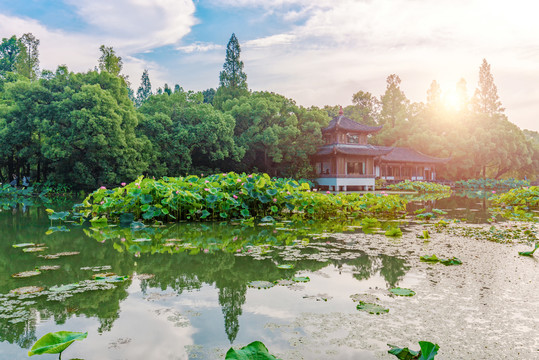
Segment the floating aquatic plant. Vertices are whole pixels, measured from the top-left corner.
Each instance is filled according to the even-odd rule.
[[[368,313],[377,315],[390,312],[389,311],[389,309],[385,308],[380,305],[374,303],[370,303],[362,301],[359,301],[359,303],[356,308],[359,310],[368,312]]]
[[[533,256],[534,252],[539,248],[539,242],[538,242],[535,244],[535,248],[531,251],[529,251],[519,252],[519,255],[524,256],[531,256],[529,257]]]
[[[270,354],[267,348],[261,341],[255,341],[238,350],[236,350],[231,347],[226,353],[225,360],[278,360],[276,357]]]
[[[13,278],[23,278],[35,276],[41,274],[41,271],[37,270],[33,270],[29,271],[26,271],[13,274],[12,275]]]
[[[401,360],[412,360],[416,359],[421,360],[433,360],[439,349],[439,345],[424,341],[419,342],[420,347],[419,351],[410,350],[409,348],[400,348],[393,345],[388,344],[391,348],[387,353],[394,355]]]
[[[79,341],[84,339],[87,337],[87,333],[66,331],[57,331],[59,332],[47,333],[37,341],[34,344],[28,353],[29,356],[45,354],[59,354],[59,359],[61,359],[61,355],[64,350],[68,347],[75,341]]]
[[[392,228],[388,229],[385,233],[385,236],[392,237],[399,237],[403,235],[402,231],[400,228],[396,227],[397,228]]]
[[[296,277],[296,276],[290,279],[295,282],[309,282],[310,280],[311,279],[307,276],[301,277]]]
[[[416,294],[413,290],[404,288],[396,287],[398,288],[393,288],[389,290],[389,291],[395,295],[400,296],[413,296]]]
[[[461,265],[462,261],[459,259],[455,257],[449,258],[439,258],[434,254],[432,255],[425,255],[420,257],[420,260],[424,262],[441,263],[447,266],[454,265]]]
[[[283,269],[293,269],[294,267],[294,265],[292,264],[281,264],[276,266],[278,267],[276,268]]]
[[[29,294],[43,291],[44,289],[43,287],[33,286],[25,286],[27,287],[22,287],[15,289],[11,290],[10,293],[19,295],[24,294]]]

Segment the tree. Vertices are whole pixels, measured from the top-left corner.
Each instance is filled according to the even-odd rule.
[[[353,114],[347,115],[348,117],[366,125],[373,125],[377,124],[380,111],[380,103],[377,98],[370,93],[362,91],[359,91],[352,96],[352,102],[354,105],[354,109],[352,109]],[[345,114],[347,113],[345,110]]]
[[[101,71],[106,71],[115,76],[119,76],[123,66],[123,62],[121,57],[117,56],[113,48],[111,47],[107,47],[104,45],[100,46],[101,55],[98,61],[98,66]]]
[[[137,106],[141,106],[144,101],[145,101],[152,95],[151,84],[149,77],[148,70],[146,69],[145,68],[141,77],[141,83],[138,89],[137,88],[136,104]]]
[[[33,33],[26,33],[20,38],[18,42],[19,46],[19,52],[17,56],[17,60],[15,66],[17,72],[22,75],[32,80],[36,80],[39,69],[39,53],[38,48],[40,41],[34,37]]]
[[[380,116],[381,124],[386,125],[386,124],[393,128],[398,124],[407,120],[407,113],[409,102],[404,93],[400,88],[401,79],[397,75],[393,74],[388,76],[386,80],[387,84],[385,93],[381,97],[382,110]]]
[[[433,80],[427,92],[427,106],[436,107],[441,107],[441,89],[439,85],[436,80]]]
[[[249,96],[245,96],[227,101],[224,105],[224,111],[234,117],[236,124],[234,131],[236,143],[245,149],[245,155],[236,168],[237,171],[250,171],[254,168],[274,176],[283,176],[302,177],[310,175],[313,171],[309,158],[323,142],[321,133],[321,129],[328,125],[329,119],[325,112],[315,108],[307,109],[296,106],[293,100],[288,99],[281,95],[267,92],[255,92]]]
[[[11,72],[15,71],[15,67],[17,59],[20,49],[17,38],[14,34],[11,38],[3,38],[0,44],[0,74],[7,72]]]
[[[214,88],[210,88],[203,91],[202,92],[202,93],[204,97],[204,103],[207,103],[212,104],[216,93],[216,91]]]
[[[477,113],[484,114],[491,116],[504,113],[504,109],[501,105],[497,92],[497,88],[494,82],[493,76],[490,70],[490,66],[484,58],[481,66],[480,66],[478,87],[475,91],[472,101],[472,108]]]
[[[219,87],[216,95],[214,98],[214,104],[220,109],[225,101],[231,99],[240,97],[244,95],[248,94],[247,76],[243,71],[244,63],[240,59],[240,55],[241,51],[239,43],[234,33],[233,33],[227,45],[226,56],[224,65],[219,77]]]

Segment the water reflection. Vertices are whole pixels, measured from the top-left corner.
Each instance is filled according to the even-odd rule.
[[[145,228],[112,226],[98,227],[80,227],[69,223],[70,232],[60,232],[44,235],[51,223],[42,209],[28,208],[26,212],[0,212],[0,226],[5,236],[0,244],[0,317],[0,341],[17,344],[22,348],[28,348],[36,339],[36,326],[49,320],[57,324],[65,324],[69,319],[82,316],[97,319],[99,323],[98,333],[109,332],[120,316],[121,303],[130,296],[128,290],[137,274],[150,274],[154,276],[140,277],[140,291],[144,294],[150,290],[173,291],[179,296],[211,285],[218,292],[217,300],[224,318],[224,331],[230,343],[234,342],[240,329],[240,320],[247,298],[248,284],[253,281],[265,281],[274,282],[312,273],[325,268],[349,267],[356,281],[365,281],[377,273],[384,278],[388,288],[397,285],[409,269],[406,260],[384,255],[367,255],[361,248],[361,244],[347,244],[330,238],[330,233],[337,231],[355,231],[360,224],[316,223],[293,224],[289,223],[261,224],[179,224]],[[130,280],[117,283],[109,290],[95,290],[72,294],[57,301],[51,300],[51,287],[88,281],[104,266],[108,266],[113,273],[130,276]],[[31,270],[44,265],[60,265],[58,270],[43,271],[40,275],[27,278],[12,278],[11,274]],[[25,242],[42,243],[47,248],[44,252],[28,253],[11,245]],[[41,293],[21,295],[10,294],[10,290],[26,286],[39,286],[47,289]],[[39,257],[40,254],[53,254],[75,250],[81,254],[50,259]],[[292,264],[293,269],[279,269],[276,264]]]

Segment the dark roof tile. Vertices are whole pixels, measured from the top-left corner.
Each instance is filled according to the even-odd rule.
[[[391,152],[382,156],[381,160],[384,162],[401,162],[424,163],[447,163],[451,158],[439,158],[426,155],[419,152],[413,149],[409,148],[399,147],[395,147]]]
[[[326,128],[322,129],[323,133],[339,129],[352,132],[358,132],[371,133],[379,131],[383,126],[370,126],[361,124],[353,120],[343,116],[344,115],[339,115],[332,120]]]

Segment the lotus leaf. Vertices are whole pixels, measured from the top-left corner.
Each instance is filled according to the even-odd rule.
[[[266,347],[261,341],[255,341],[238,350],[231,348],[226,352],[225,360],[278,360],[275,356],[271,355]]]
[[[283,269],[293,269],[294,267],[294,265],[292,264],[281,264],[276,266],[278,267],[276,268]]]
[[[27,287],[22,287],[15,289],[11,290],[10,293],[15,294],[19,294],[17,295],[23,294],[27,294],[39,292],[43,291],[44,289],[43,287],[33,286],[25,286]]]
[[[462,263],[462,261],[455,257],[448,259],[439,259],[440,263],[441,263],[447,266],[454,265],[461,265]]]
[[[60,332],[49,333],[40,338],[32,347],[28,353],[29,356],[44,354],[56,354],[60,353],[60,354],[76,340],[84,340],[87,336],[87,332],[83,333],[81,332],[59,331]]]
[[[23,278],[35,276],[36,276],[42,273],[38,270],[35,270],[31,271],[26,271],[17,273],[12,275],[13,278]]]
[[[389,290],[389,291],[395,295],[400,296],[414,296],[416,293],[413,291],[409,289],[397,287],[398,288],[393,288]]]
[[[529,257],[533,256],[534,252],[539,248],[539,242],[535,244],[535,248],[531,251],[519,252],[519,255],[524,256],[531,256]]]
[[[34,246],[37,244],[33,243],[19,243],[21,244],[16,244],[12,245],[12,247],[17,248],[21,248]]]
[[[389,228],[385,233],[386,236],[393,237],[398,237],[403,235],[402,230],[399,228]]]
[[[39,270],[42,271],[56,270],[60,269],[60,265],[43,265],[38,267]]]
[[[392,347],[387,353],[395,355],[398,359],[403,360],[410,360],[417,359],[419,355],[420,351],[414,351],[407,348],[399,348],[393,345],[388,344],[388,346]]]
[[[433,360],[436,354],[439,349],[439,345],[424,341],[419,341],[420,349],[421,347],[419,360]]]
[[[47,247],[27,247],[22,249],[24,253],[25,252],[39,252],[43,251],[47,249]]]
[[[389,309],[383,307],[377,304],[360,301],[357,307],[358,310],[365,311],[371,314],[376,314],[378,315],[384,313],[388,313]]]
[[[58,227],[54,226],[56,227],[49,227],[45,234],[48,235],[49,235],[56,232],[67,232],[71,231],[65,226],[62,226]]]
[[[49,214],[48,216],[50,220],[65,220],[69,213],[68,211],[58,212],[54,212],[54,211],[51,213],[48,211],[52,209],[47,209],[47,212],[49,212]]]
[[[424,262],[438,262],[441,260],[434,254],[430,256],[429,255],[425,255],[420,257],[420,260]]]
[[[306,276],[304,277],[293,277],[291,280],[295,282],[309,282],[310,280],[310,278]]]
[[[63,292],[72,290],[77,288],[81,286],[77,283],[73,283],[71,284],[70,284],[55,286],[49,288],[49,291],[54,292]]]

